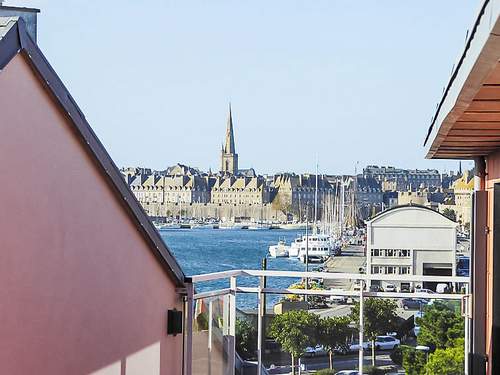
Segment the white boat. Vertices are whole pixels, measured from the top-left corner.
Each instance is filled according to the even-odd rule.
[[[305,223],[286,223],[284,224],[280,224],[280,229],[289,230],[305,230],[307,224]],[[312,229],[310,225],[308,229]]]
[[[270,256],[274,258],[281,257],[287,257],[289,256],[289,252],[290,246],[286,245],[286,243],[284,240],[280,240],[278,244],[269,246],[269,252]]]
[[[293,255],[298,247],[298,257],[301,261],[305,263],[307,257],[309,262],[317,261],[322,262],[326,261],[330,256],[334,254],[335,247],[335,243],[329,235],[323,234],[314,234],[306,236],[302,236],[301,241],[294,241],[294,248],[291,252]]]

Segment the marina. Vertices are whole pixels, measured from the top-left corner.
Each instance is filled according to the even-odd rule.
[[[167,229],[159,231],[162,237],[176,257],[183,268],[188,275],[216,272],[234,269],[262,269],[262,259],[267,258],[270,245],[275,244],[280,237],[288,243],[294,241],[298,236],[303,235],[303,231],[293,230],[255,230],[237,229],[225,230],[206,228],[194,228],[189,230],[177,229]],[[267,268],[271,270],[304,271],[306,266],[297,259],[285,257],[267,259]],[[256,303],[254,295],[241,295],[238,300],[238,307],[243,309],[254,308]],[[222,288],[228,287],[222,280],[213,282],[201,283],[197,286],[201,292],[215,287]],[[298,280],[294,278],[273,280],[276,284],[271,286],[279,288],[285,288]],[[243,279],[242,286],[255,286],[252,281]],[[278,298],[274,297],[268,300],[269,305],[276,302]]]

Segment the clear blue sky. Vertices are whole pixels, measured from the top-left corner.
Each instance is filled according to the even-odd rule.
[[[456,60],[464,46],[466,30],[471,26],[479,5],[478,0],[352,1],[341,0],[159,1],[6,0],[6,4],[39,7],[39,44],[47,57],[76,99],[95,131],[119,166],[140,165],[159,169],[180,162],[206,169],[218,170],[220,146],[225,132],[228,102],[233,104],[236,145],[241,167],[253,167],[262,174],[288,170],[300,172],[312,171],[318,154],[321,173],[352,173],[356,164],[387,164],[410,168],[456,169],[458,162],[426,161],[422,145],[431,117]]]

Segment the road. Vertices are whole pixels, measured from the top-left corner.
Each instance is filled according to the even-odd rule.
[[[364,255],[364,246],[352,246],[350,245],[343,249],[340,256],[331,257],[326,263],[325,265],[328,272],[351,273],[358,273],[360,268],[365,266],[366,262],[366,258]],[[343,289],[348,290],[352,289],[352,282],[348,280],[325,280],[325,287],[329,289]]]
[[[358,358],[357,354],[345,355],[347,356],[334,355],[333,360],[335,370],[339,371],[341,370],[358,369]],[[314,370],[324,369],[329,367],[328,356],[318,356],[320,357],[306,358],[301,359],[301,362],[304,366],[305,370],[309,371]],[[389,356],[389,352],[383,351],[379,351],[377,354],[377,366],[389,365],[393,365],[393,364]],[[287,364],[288,365],[275,366],[268,370],[270,374],[291,374],[291,366]],[[367,353],[364,357],[364,366],[367,366],[371,364],[371,354]]]

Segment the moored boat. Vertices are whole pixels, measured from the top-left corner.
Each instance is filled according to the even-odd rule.
[[[280,240],[277,245],[273,245],[269,246],[269,252],[270,256],[274,258],[281,257],[288,257],[289,253],[290,246],[286,245],[286,243],[284,240]]]

